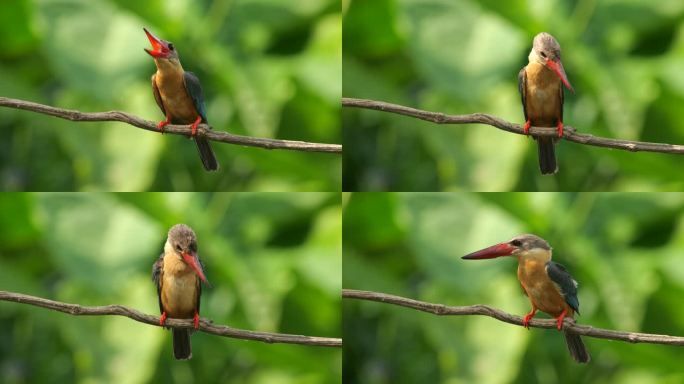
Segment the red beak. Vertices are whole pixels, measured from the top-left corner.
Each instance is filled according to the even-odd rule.
[[[152,46],[153,50],[144,49],[147,53],[156,58],[163,58],[168,57],[170,51],[167,43],[160,39],[155,36],[145,28],[143,28]]]
[[[568,80],[561,61],[560,60],[556,61],[550,59],[546,61],[547,66],[555,72],[559,77],[567,89],[568,89],[574,94],[574,90]]]
[[[183,259],[195,272],[200,278],[203,281],[207,284],[210,284],[207,280],[203,271],[202,266],[197,255],[194,253],[183,253],[182,255]]]
[[[490,259],[499,257],[504,256],[510,256],[517,248],[513,246],[508,243],[500,243],[478,251],[472,253],[462,257],[462,259]]]

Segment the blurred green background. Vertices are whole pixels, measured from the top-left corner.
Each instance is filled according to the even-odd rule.
[[[217,324],[262,331],[333,337],[341,337],[340,301],[341,273],[341,210],[339,193],[145,194],[2,194],[0,201],[0,289],[86,305],[123,304],[149,314],[159,314],[156,290],[151,279],[152,264],[160,254],[169,228],[180,221],[191,226],[198,236],[199,254],[212,287],[203,289],[201,315]],[[269,344],[218,337],[199,332],[192,335],[193,359],[188,361],[173,360],[171,332],[116,316],[76,317],[27,305],[0,301],[0,383],[143,383],[147,382],[184,383],[339,383],[342,369],[341,349],[280,344]]]
[[[343,213],[343,287],[384,292],[421,300],[449,305],[487,304],[522,317],[531,307],[516,277],[517,260],[510,258],[476,261],[460,260],[463,255],[527,232],[546,238],[554,249],[554,260],[565,265],[579,283],[580,323],[610,329],[684,336],[684,265],[681,258],[684,247],[684,194],[620,193],[594,193],[402,194],[356,193],[345,195]],[[438,316],[392,305],[347,299],[343,301],[344,357],[344,383],[610,383],[683,383],[683,347],[628,343],[583,337],[593,360],[586,366],[575,364],[570,357],[561,334],[555,330],[525,329],[482,316]],[[538,318],[549,318],[540,312]]]
[[[583,0],[513,1],[475,0],[343,0],[343,96],[374,99],[450,114],[481,112],[493,114],[512,122],[523,123],[523,114],[517,86],[517,73],[527,62],[533,36],[544,30],[552,34],[560,41],[564,66],[577,94],[566,92],[565,123],[584,133],[613,138],[683,144],[684,138],[681,111],[684,100],[684,3],[680,0]],[[533,140],[481,125],[438,125],[387,113],[347,108],[343,110],[344,190],[436,191],[441,190],[514,191],[683,191],[682,156],[618,151],[563,142],[556,146],[560,170],[556,176],[542,177],[538,169],[536,145]]]
[[[199,75],[206,96],[209,123],[217,130],[252,136],[340,144],[341,44],[340,3],[334,0],[200,0],[151,1],[121,0],[5,0],[0,2],[0,96],[23,99],[70,109],[86,111],[122,110],[156,122],[164,119],[152,95],[150,76],[157,70],[152,59],[143,49],[151,47],[142,29],[146,27],[161,38],[174,42],[185,69]],[[282,191],[332,191],[341,189],[341,160],[339,155],[260,149],[217,143],[213,145],[221,166],[220,173],[204,173],[194,144],[180,136],[155,134],[120,123],[75,123],[29,112],[0,108],[0,129],[5,137],[0,143],[0,188],[6,190],[57,191],[86,190],[90,191],[251,190]]]

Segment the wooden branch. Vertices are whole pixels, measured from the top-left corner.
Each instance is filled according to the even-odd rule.
[[[477,113],[462,115],[448,115],[443,113],[426,111],[395,104],[372,100],[349,98],[342,98],[342,106],[375,110],[413,117],[419,119],[439,124],[483,124],[492,126],[511,133],[524,134],[521,125],[508,122],[493,115]],[[618,149],[633,152],[641,151],[677,154],[684,154],[684,145],[633,141],[628,140],[604,138],[586,134],[577,133],[576,128],[565,125],[563,138],[568,141],[586,145]],[[557,136],[556,128],[542,127],[531,127],[529,133],[534,136]]]
[[[124,316],[139,322],[159,327],[159,316],[148,315],[131,308],[121,305],[94,306],[94,307],[60,302],[33,296],[4,291],[0,291],[0,301],[7,301],[37,306],[77,316],[100,316],[113,315]],[[199,330],[210,334],[232,338],[259,341],[267,343],[281,343],[331,347],[342,347],[342,339],[262,332],[243,330],[221,325],[215,325],[209,320],[201,318]],[[182,320],[168,318],[165,323],[166,328],[193,328],[193,319]]]
[[[393,295],[376,292],[347,289],[343,289],[342,296],[344,298],[372,301],[396,305],[438,315],[479,315],[488,316],[504,322],[522,326],[522,317],[509,314],[498,309],[485,305],[457,306],[449,306],[419,301]],[[623,341],[634,343],[642,343],[684,346],[684,337],[643,333],[627,332],[597,328],[589,326],[576,324],[571,318],[565,318],[563,325],[564,329],[583,336]],[[529,327],[556,329],[556,320],[546,320],[532,319],[529,323]]]
[[[82,112],[75,110],[63,109],[27,101],[15,99],[0,97],[0,106],[35,112],[73,121],[116,121],[125,123],[148,131],[159,132],[155,123],[121,111],[95,112]],[[329,144],[262,138],[236,135],[223,131],[217,131],[211,130],[211,126],[202,123],[198,128],[198,134],[203,136],[212,141],[269,149],[278,149],[311,152],[342,153],[342,145],[336,144]],[[166,125],[163,133],[167,133],[188,136],[192,133],[189,125]]]

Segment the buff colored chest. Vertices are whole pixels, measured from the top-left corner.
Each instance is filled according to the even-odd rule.
[[[530,255],[532,256],[519,258],[518,274],[518,278],[523,288],[527,294],[533,306],[555,317],[559,316],[563,310],[567,310],[568,315],[572,317],[573,311],[565,301],[555,283],[549,278],[545,268],[545,263],[551,258],[540,255]]]
[[[181,124],[189,124],[194,122],[198,115],[198,113],[191,98],[187,93],[184,82],[184,70],[179,66],[170,65],[159,60],[158,69],[154,77],[154,81],[158,89],[166,113],[170,114],[172,123]]]
[[[527,115],[531,122],[531,126],[552,127],[556,126],[562,114],[561,89],[562,84],[560,78],[551,70],[539,63],[534,62],[527,65],[525,68],[527,78],[525,105]]]
[[[162,282],[161,299],[163,307],[169,317],[174,318],[193,318],[195,311],[199,293],[199,280],[195,273],[180,259],[175,255],[164,256]]]

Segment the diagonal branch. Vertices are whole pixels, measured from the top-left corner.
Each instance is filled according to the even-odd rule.
[[[449,306],[419,301],[398,296],[376,292],[347,289],[343,289],[342,296],[344,298],[373,301],[401,306],[438,315],[479,315],[488,316],[507,323],[518,325],[522,325],[522,317],[512,315],[495,308],[485,305],[457,306]],[[643,333],[625,332],[575,324],[572,319],[566,318],[562,327],[582,336],[639,343],[659,344],[684,346],[684,337]],[[528,326],[549,329],[556,329],[556,321],[532,319]]]
[[[412,117],[439,124],[483,124],[492,126],[511,133],[524,134],[521,124],[514,124],[492,115],[480,113],[461,115],[453,115],[416,109],[400,105],[373,100],[349,98],[342,98],[342,106],[375,110]],[[636,152],[640,151],[679,154],[684,154],[684,145],[680,145],[661,143],[643,142],[599,137],[588,134],[577,133],[576,128],[565,126],[563,139],[581,144]],[[556,136],[556,128],[542,127],[531,127],[529,133],[534,136]]]
[[[83,121],[117,121],[150,131],[159,132],[154,122],[120,111],[96,112],[83,112],[75,110],[63,109],[27,101],[15,99],[0,97],[0,106],[30,111],[78,122]],[[230,134],[229,132],[211,130],[211,126],[202,123],[198,128],[198,134],[203,136],[212,141],[269,149],[279,149],[310,152],[342,153],[342,145],[262,138]],[[190,125],[167,125],[164,129],[165,133],[190,136],[191,130]]]
[[[159,327],[159,317],[145,314],[131,308],[121,305],[93,306],[95,307],[60,302],[33,296],[4,291],[0,291],[0,301],[8,301],[41,307],[77,316],[100,316],[113,315],[124,316],[139,322]],[[321,337],[272,333],[243,330],[221,325],[215,325],[209,320],[201,318],[199,330],[210,334],[232,338],[259,341],[267,343],[281,343],[331,347],[342,347],[342,339]],[[169,328],[193,328],[193,319],[182,320],[168,318],[164,325]]]

